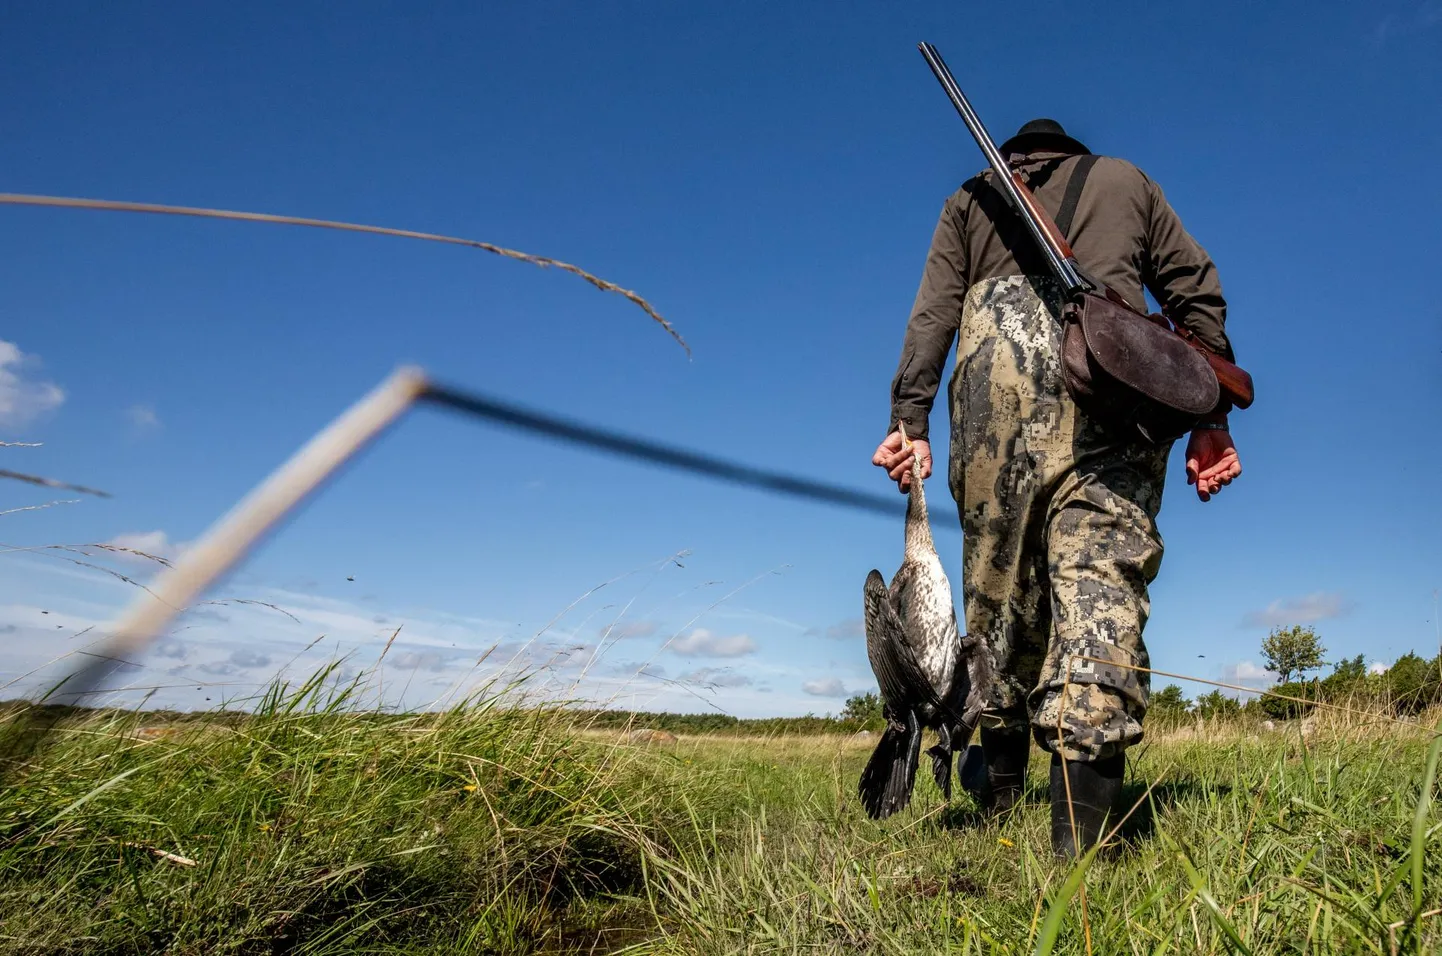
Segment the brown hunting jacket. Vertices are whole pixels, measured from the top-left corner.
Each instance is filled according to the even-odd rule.
[[[1099,157],[1079,198],[1068,237],[1080,267],[1121,294],[1134,307],[1146,312],[1144,286],[1174,321],[1195,333],[1208,347],[1231,361],[1233,353],[1225,331],[1226,305],[1214,264],[1201,246],[1185,230],[1159,187],[1135,166],[1118,158]],[[993,183],[990,168],[967,182],[946,201],[935,229],[919,289],[904,338],[901,358],[892,385],[890,434],[903,421],[911,438],[928,437],[928,419],[952,342],[958,332],[965,295],[974,283],[999,276],[1051,274],[1027,227]],[[1053,151],[1034,151],[1016,166],[1043,208],[1055,218],[1077,157]]]

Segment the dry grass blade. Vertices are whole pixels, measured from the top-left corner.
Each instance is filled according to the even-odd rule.
[[[42,510],[59,505],[75,503],[79,503],[80,499],[68,499],[66,500],[57,500],[45,503],[34,505],[8,509],[0,512],[0,516],[29,511]]]
[[[299,624],[303,623],[300,618],[293,613],[275,604],[254,599],[234,598],[221,599],[202,601],[193,606],[215,605],[219,606],[236,605],[259,606],[275,611],[285,616],[295,623]]]
[[[667,319],[660,315],[651,304],[639,295],[566,262],[513,250],[482,241],[402,229],[302,217],[147,203],[4,193],[0,195],[0,203],[22,205],[74,208],[174,215],[301,226],[390,236],[465,246],[546,268],[553,267],[577,276],[602,291],[621,295],[639,307],[656,322],[691,356],[690,347]]]
[[[40,476],[25,474],[6,469],[0,469],[0,477],[20,481],[39,486],[78,492],[104,498],[113,497],[110,493],[104,491]]]
[[[75,546],[63,545],[50,545],[27,548],[0,543],[0,553],[28,552],[42,554],[108,575],[142,590],[163,603],[167,603],[145,584],[111,568],[59,554],[50,553],[56,551],[72,551],[85,554]],[[131,549],[117,548],[112,550],[128,551]]]
[[[105,543],[95,543],[83,546],[111,552],[128,554],[154,562],[166,567],[171,567],[170,562],[164,557],[133,548]]]
[[[183,867],[194,867],[198,865],[195,860],[153,847],[134,842],[124,842],[123,846],[147,852],[159,858]]]

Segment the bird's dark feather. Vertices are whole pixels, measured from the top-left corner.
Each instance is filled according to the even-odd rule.
[[[932,761],[933,779],[945,798],[949,800],[951,796],[951,786],[953,745],[952,741],[953,727],[943,721],[937,728],[938,743],[926,750]]]
[[[899,715],[888,713],[888,726],[862,773],[858,789],[864,808],[873,819],[884,819],[908,805],[913,789],[921,742],[921,728],[915,712],[908,710]]]

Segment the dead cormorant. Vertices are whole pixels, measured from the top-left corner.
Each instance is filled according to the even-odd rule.
[[[884,818],[905,807],[910,801],[920,754],[922,728],[935,729],[940,741],[930,749],[934,778],[946,798],[950,799],[953,752],[965,749],[979,717],[989,683],[989,666],[975,639],[964,640],[959,633],[951,589],[934,546],[926,506],[919,457],[914,457],[906,518],[903,560],[888,589],[879,571],[871,570],[864,587],[864,615],[868,656],[882,695],[887,726],[860,779],[858,790],[865,809],[872,818]]]

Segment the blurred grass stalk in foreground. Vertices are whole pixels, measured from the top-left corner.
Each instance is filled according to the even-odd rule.
[[[294,685],[275,683],[244,713],[173,715],[167,722],[133,711],[74,711],[57,721],[53,743],[0,792],[0,951],[20,953],[201,951],[350,952],[780,952],[1087,952],[1121,952],[1426,953],[1442,942],[1436,765],[1440,743],[1425,729],[1340,721],[1266,731],[1244,718],[1154,735],[1134,755],[1123,856],[1095,862],[1073,882],[1085,899],[1059,893],[1069,873],[1048,857],[1042,759],[1033,760],[1031,799],[1004,825],[982,825],[965,795],[946,806],[926,780],[912,809],[881,825],[867,820],[856,805],[854,783],[871,744],[848,735],[682,736],[672,743],[628,744],[625,727],[601,726],[596,714],[523,700],[524,683],[490,683],[443,712],[383,714],[362,707],[369,673],[344,680],[336,662]]]

